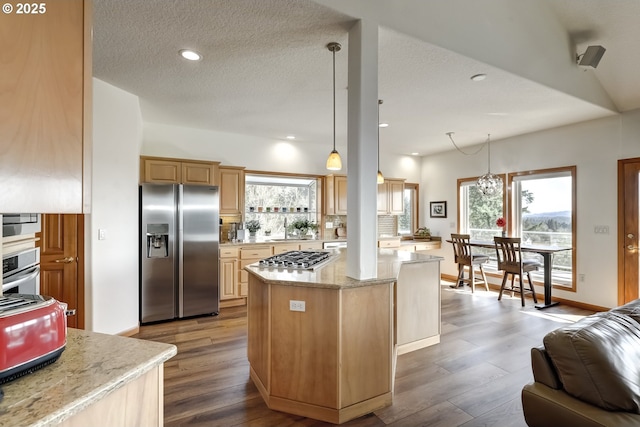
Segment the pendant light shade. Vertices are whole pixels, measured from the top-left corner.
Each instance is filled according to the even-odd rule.
[[[478,189],[482,194],[486,196],[490,196],[501,192],[503,184],[502,179],[498,176],[490,172],[490,136],[489,134],[487,139],[488,153],[488,170],[487,174],[482,175],[477,181],[476,185]]]
[[[379,99],[378,102],[378,142],[377,146],[378,150],[378,165],[377,180],[377,184],[383,184],[384,182],[384,177],[380,170],[379,164],[380,150],[379,148],[380,144],[380,106],[383,102],[384,101]]]
[[[336,90],[335,77],[335,53],[341,50],[341,45],[336,42],[332,42],[327,45],[328,50],[333,53],[333,149],[330,154],[327,160],[326,167],[329,170],[342,170],[342,161],[340,156],[336,148],[336,109],[335,94]]]

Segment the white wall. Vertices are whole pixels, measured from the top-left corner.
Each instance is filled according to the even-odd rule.
[[[152,123],[144,123],[144,140],[142,150],[142,155],[218,161],[225,165],[242,166],[252,170],[324,175],[328,173],[325,167],[326,161],[332,146],[331,140],[324,145],[304,142],[277,140],[191,128]],[[420,159],[414,157],[393,155],[382,153],[380,161],[380,167],[385,176],[396,178],[406,178],[408,182],[417,182],[420,178]],[[340,152],[343,162],[343,170],[339,173],[346,173],[347,152]]]
[[[553,289],[553,295],[562,298],[605,307],[617,306],[617,159],[640,157],[640,109],[622,115],[491,142],[491,173],[514,172],[577,165],[577,274],[584,274],[585,280],[577,283],[577,293]],[[475,156],[465,156],[456,150],[424,158],[422,165],[421,194],[421,214],[423,221],[434,234],[447,238],[457,230],[457,179],[483,175],[487,170],[487,155],[485,149]],[[445,243],[437,254],[446,258],[441,267],[443,273],[455,276],[457,272],[453,257],[451,245]],[[429,201],[447,200],[448,214],[446,219],[429,218]],[[594,234],[595,225],[605,225],[609,227],[609,234]]]
[[[86,285],[86,329],[98,332],[115,334],[132,330],[138,327],[138,202],[139,156],[142,140],[142,123],[138,97],[94,78],[93,83],[93,148],[92,213],[86,217],[86,256],[87,262]],[[98,240],[98,229],[106,229],[106,240]]]

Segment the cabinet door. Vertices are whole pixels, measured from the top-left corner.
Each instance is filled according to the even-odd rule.
[[[380,215],[385,215],[389,213],[388,198],[388,193],[389,183],[385,179],[385,182],[381,184],[378,184],[377,189],[378,189],[377,196],[377,213]]]
[[[221,282],[220,291],[220,300],[235,298],[238,296],[237,285],[237,270],[238,262],[236,258],[229,259],[221,258],[220,261]]]
[[[323,209],[323,213],[326,215],[335,215],[335,200],[334,195],[335,191],[334,189],[335,179],[334,175],[328,175],[324,177],[324,186]]]
[[[314,242],[309,242],[301,243],[300,246],[300,250],[305,250],[303,251],[310,250],[322,250],[323,248],[323,243],[320,241],[312,241]]]
[[[278,244],[274,245],[273,253],[276,255],[284,253],[291,251],[294,251],[299,250],[300,246],[298,243],[286,243],[284,244]]]
[[[244,207],[245,182],[243,169],[236,168],[220,167],[219,172],[220,198],[220,214],[241,215]]]
[[[388,203],[389,213],[395,215],[402,215],[404,212],[404,181],[400,180],[390,180],[388,184]]]
[[[171,183],[176,184],[181,182],[181,174],[182,170],[180,161],[152,159],[144,159],[143,163],[144,177],[143,181],[150,183]]]
[[[191,163],[181,162],[182,174],[182,184],[209,185],[216,185],[216,181],[217,169],[215,164],[197,163]]]
[[[347,215],[347,176],[335,176],[334,185],[335,215]]]
[[[89,36],[91,12],[85,13],[84,1],[46,1],[46,13],[16,15],[16,11],[0,14],[0,49],[2,53],[0,79],[0,137],[2,148],[0,159],[0,204],[3,212],[52,212],[83,213],[83,184],[87,185],[87,175],[83,174],[83,147],[90,153],[91,127],[91,43]],[[85,166],[87,171],[91,170],[89,157]],[[90,210],[87,200],[84,210]],[[16,2],[10,2],[6,6],[13,4],[15,10]]]

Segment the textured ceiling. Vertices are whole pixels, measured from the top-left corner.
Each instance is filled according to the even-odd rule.
[[[278,139],[294,134],[301,143],[326,143],[332,139],[332,58],[325,44],[338,41],[344,47],[336,56],[338,149],[346,146],[346,125],[348,32],[356,16],[307,0],[94,0],[94,76],[140,97],[143,120]],[[461,146],[483,142],[488,132],[497,139],[610,115],[616,111],[539,81],[447,49],[382,24],[379,31],[379,97],[385,101],[380,110],[381,120],[391,124],[380,132],[382,152],[427,154],[453,148],[445,133],[451,131]],[[639,0],[616,0],[614,8],[609,0],[552,0],[550,9],[580,50],[590,44],[601,44],[608,49],[597,69],[587,69],[584,73],[593,73],[620,112],[640,107],[639,51],[630,44],[640,39],[640,28],[633,18],[640,16]],[[192,48],[203,54],[203,60],[196,63],[185,62],[177,55],[181,48]],[[486,72],[487,80],[472,83],[469,76]]]

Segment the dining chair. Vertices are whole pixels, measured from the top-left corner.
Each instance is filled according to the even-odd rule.
[[[523,259],[521,247],[521,238],[517,237],[494,237],[497,259],[497,269],[504,271],[503,278],[498,298],[500,301],[505,290],[510,291],[513,297],[514,292],[520,292],[522,306],[525,306],[525,293],[531,292],[534,302],[537,303],[537,297],[532,282],[530,274],[531,271],[537,271],[541,265],[538,261],[530,259]],[[528,292],[524,287],[524,281],[523,274],[526,273],[529,284]],[[509,275],[511,275],[511,286],[507,289],[506,284]],[[517,275],[519,279],[519,286],[515,286],[515,276]]]
[[[476,283],[480,284],[483,283],[487,291],[489,291],[488,283],[483,268],[483,264],[489,261],[489,256],[478,254],[472,254],[472,248],[469,243],[470,239],[470,235],[466,234],[455,234],[451,233],[451,241],[453,245],[454,253],[454,260],[458,265],[458,274],[455,287],[468,282],[471,287],[472,292],[474,292]],[[475,266],[478,266],[483,280],[477,281],[475,277]],[[464,270],[467,266],[469,274],[469,279],[464,279]]]

